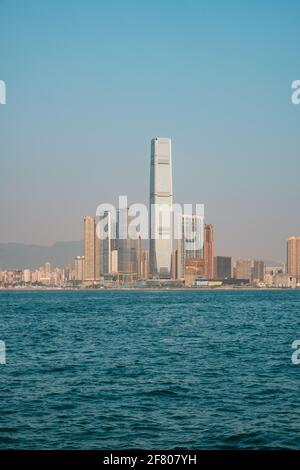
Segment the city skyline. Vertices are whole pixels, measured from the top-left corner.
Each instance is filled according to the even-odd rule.
[[[173,206],[173,176],[171,150],[171,138],[156,137],[151,139],[150,150],[149,206],[144,206],[149,212],[149,265],[148,269],[151,276],[168,277],[172,275],[174,261],[173,256],[180,257],[176,269],[177,274],[183,270],[179,266],[186,257],[181,254],[183,243],[177,245],[178,253],[174,254],[174,242],[175,238],[174,224],[179,224],[175,220],[177,216],[175,207],[182,205],[175,202],[174,211],[174,218],[171,214]],[[113,251],[113,244],[111,236],[104,242],[100,253],[100,245],[96,235],[96,219],[99,209],[103,206],[113,207],[113,203],[101,203],[96,209],[96,216],[84,215],[84,232],[82,253],[95,253],[86,257],[77,254],[75,259],[83,257],[84,270],[87,275],[87,280],[100,280],[100,274],[111,273],[112,264],[118,267],[120,263],[125,262],[126,269],[116,270],[122,272],[130,271],[127,267],[132,260],[128,259],[122,261],[123,257],[118,254],[118,250],[123,242],[119,241],[119,248],[116,244]],[[205,224],[202,228],[203,232],[200,237],[202,245],[204,264],[204,274],[207,279],[213,279],[215,263],[217,258],[225,258],[229,257],[238,264],[241,259],[244,264],[243,258],[247,259],[249,264],[254,259],[258,259],[258,256],[235,256],[228,253],[219,254],[215,258],[214,224]],[[283,260],[275,259],[271,261],[262,256],[263,261],[273,266],[280,262],[284,266],[289,264],[288,257]],[[108,229],[111,235],[113,225],[110,212],[105,210],[105,217],[109,217]],[[158,207],[169,207],[169,221],[166,226],[165,214]],[[128,196],[119,196],[119,205],[121,200],[128,202]],[[118,217],[125,211],[114,208]],[[288,237],[287,242],[292,238],[300,238],[294,235]],[[126,228],[129,220],[128,214],[124,217],[127,219]],[[120,227],[119,221],[114,228]],[[187,204],[191,206],[194,211],[194,204]],[[183,212],[179,217],[185,217]],[[93,224],[93,230],[89,226]],[[184,210],[185,203],[181,208]],[[185,235],[183,229],[183,240]],[[179,225],[179,232],[182,233]],[[121,248],[121,253],[125,250]]]
[[[174,245],[173,232],[175,223],[171,214],[173,202],[173,176],[171,150],[171,138],[156,137],[151,139],[150,150],[149,206],[149,241],[149,272],[151,276],[170,277],[172,269]],[[123,260],[123,256],[118,255],[118,249],[123,253],[128,242],[119,240],[119,247],[114,246],[114,251],[111,237],[104,243],[100,253],[100,245],[96,235],[96,227],[95,216],[85,215],[84,222],[83,253],[88,253],[84,260],[84,270],[87,276],[87,280],[99,280],[100,272],[110,274],[114,256],[118,256],[113,262],[117,266],[123,263],[126,269],[118,269],[122,272],[129,272],[130,256]],[[213,279],[215,251],[214,232],[214,224],[205,224],[202,228],[203,232],[200,237],[202,245],[203,255],[205,264],[204,273],[207,279]],[[253,258],[258,260],[259,256],[235,256],[229,253],[218,253],[217,258],[226,258],[228,254],[231,260],[235,260],[238,266],[240,260],[247,259],[249,266],[245,269],[249,271]],[[165,214],[160,213],[160,206],[169,207],[170,219],[166,226]],[[186,257],[181,253],[184,242],[177,246],[180,266]],[[289,256],[283,260],[273,259],[274,263],[280,262],[287,267],[288,273]],[[110,212],[106,212],[105,216],[109,216],[109,232],[111,233],[113,225],[110,219]],[[168,235],[167,239],[153,240],[153,234],[157,234],[163,238]],[[287,244],[291,239],[300,238],[294,235],[287,238]],[[118,209],[118,218],[125,211]],[[128,200],[126,196],[119,196],[119,204],[120,198]],[[127,213],[126,217],[128,225],[129,218]],[[101,203],[105,206],[112,204],[106,203]],[[96,216],[99,209],[101,205],[96,209]],[[182,235],[185,239],[185,228]],[[244,275],[236,277],[243,279]],[[187,217],[181,213],[180,217]],[[178,267],[179,273],[183,269]],[[262,257],[265,263],[267,258]],[[191,215],[193,220],[196,215]],[[122,242],[125,246],[121,248]],[[83,256],[78,254],[77,258]],[[119,221],[116,227],[120,226]],[[269,264],[273,264],[269,259]],[[181,230],[179,225],[179,234]]]
[[[173,282],[172,286],[199,287],[220,287],[223,283],[231,285],[248,285],[262,287],[278,285],[280,287],[296,287],[300,280],[300,237],[290,237],[287,242],[287,269],[276,270],[265,280],[266,268],[264,260],[237,259],[232,270],[232,257],[214,256],[214,225],[205,223],[203,205],[196,205],[196,211],[190,204],[179,207],[173,205],[172,143],[170,138],[155,137],[150,142],[150,185],[148,210],[144,205],[128,207],[127,197],[120,197],[118,211],[113,205],[106,203],[97,207],[96,216],[84,216],[84,256],[75,258],[75,273],[80,272],[80,277],[73,278],[87,286],[96,286],[101,280],[102,286],[107,285],[133,284],[141,282]],[[141,275],[144,271],[150,274],[146,277]],[[147,242],[147,246],[142,246],[142,240]],[[106,270],[114,264],[117,268]],[[144,224],[148,226],[146,232]]]

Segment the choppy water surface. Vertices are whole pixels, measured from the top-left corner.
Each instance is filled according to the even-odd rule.
[[[0,293],[0,339],[6,342],[8,364],[0,366],[0,449],[80,449],[167,448],[181,447],[198,449],[287,447],[300,449],[300,367],[291,363],[291,343],[300,337],[300,291],[271,291],[121,292],[4,292]]]

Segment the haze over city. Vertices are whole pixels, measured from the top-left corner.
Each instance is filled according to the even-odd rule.
[[[213,2],[204,6],[193,2],[100,2],[92,1],[87,5],[75,0],[69,10],[67,3],[49,2],[40,7],[38,2],[31,0],[23,4],[14,0],[0,2],[2,24],[0,34],[1,79],[6,80],[7,102],[0,110],[0,152],[1,158],[0,191],[1,242],[49,245],[57,241],[83,239],[82,222],[84,214],[94,214],[99,203],[116,203],[120,194],[128,195],[129,203],[148,202],[149,184],[150,139],[156,135],[171,136],[172,142],[174,201],[181,203],[205,203],[205,221],[214,224],[216,254],[238,257],[285,261],[286,238],[300,233],[298,201],[300,108],[291,104],[291,82],[299,77],[299,68],[295,59],[300,5],[296,2],[283,12],[279,4],[254,2],[250,9],[237,2]]]

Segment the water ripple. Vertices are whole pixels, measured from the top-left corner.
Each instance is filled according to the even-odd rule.
[[[300,414],[300,368],[291,364],[291,341],[300,338],[300,291],[176,292],[0,292],[0,330],[7,347],[7,365],[0,367],[0,449],[29,449],[186,448],[213,449],[252,448],[299,448]]]

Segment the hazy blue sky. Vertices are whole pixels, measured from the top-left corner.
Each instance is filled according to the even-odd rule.
[[[82,238],[82,219],[85,214],[94,214],[96,206],[102,202],[115,202],[118,194],[128,194],[130,202],[148,202],[150,139],[155,136],[172,137],[174,192],[176,202],[205,203],[206,221],[215,225],[216,250],[218,254],[281,260],[285,259],[285,240],[289,235],[300,234],[299,194],[300,178],[300,107],[291,104],[291,82],[300,78],[300,1],[210,1],[140,0],[134,1],[0,0],[0,78],[7,84],[7,104],[0,106],[0,241],[49,244],[59,240],[74,240]]]

